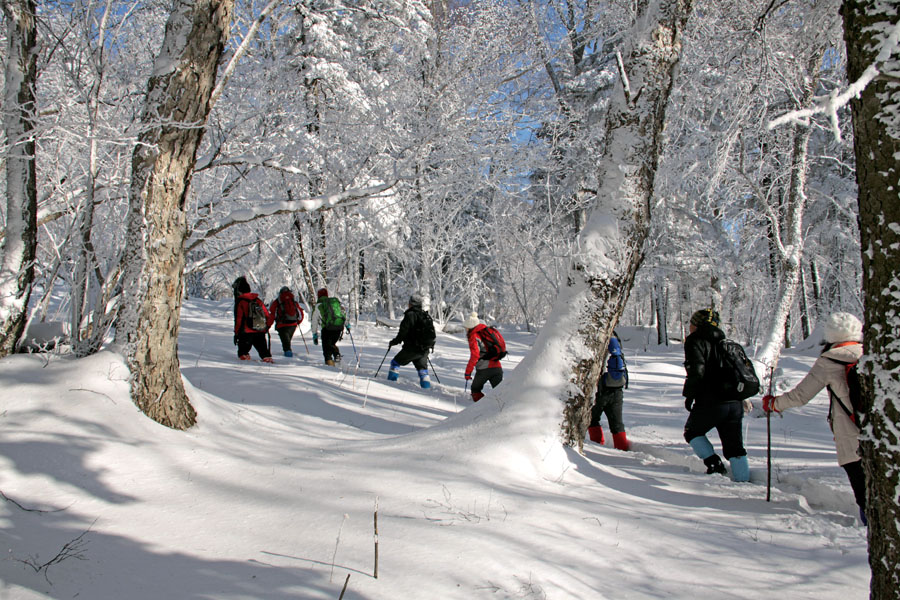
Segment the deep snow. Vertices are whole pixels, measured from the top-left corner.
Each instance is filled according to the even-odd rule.
[[[180,341],[181,365],[200,422],[186,433],[167,429],[142,416],[128,398],[127,372],[121,357],[109,350],[78,361],[64,355],[15,355],[0,363],[0,531],[5,557],[0,563],[0,598],[163,599],[255,599],[338,598],[346,581],[345,599],[488,598],[718,598],[863,598],[869,593],[865,530],[859,525],[850,487],[835,460],[824,394],[803,408],[772,419],[773,501],[766,502],[766,420],[750,417],[744,423],[753,481],[743,484],[708,474],[682,438],[682,348],[651,346],[649,331],[621,328],[632,382],[626,393],[625,418],[634,451],[626,453],[587,442],[582,456],[502,417],[515,413],[515,398],[493,393],[474,406],[463,391],[462,369],[468,356],[463,334],[439,334],[433,363],[441,382],[428,392],[419,388],[412,365],[404,367],[396,385],[385,381],[386,362],[377,380],[371,379],[396,331],[362,321],[352,332],[360,367],[348,335],[342,342],[344,372],[321,365],[321,348],[295,336],[293,359],[283,359],[273,332],[274,365],[238,362],[230,339],[231,302],[188,301]],[[780,388],[794,384],[814,361],[815,348],[782,356]],[[534,335],[504,329],[511,353],[502,390],[517,391],[512,368],[528,350]],[[37,571],[67,546],[74,555]],[[378,578],[374,577],[377,506]]]

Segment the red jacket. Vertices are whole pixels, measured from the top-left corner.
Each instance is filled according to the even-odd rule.
[[[471,374],[474,368],[480,369],[493,368],[502,368],[500,360],[481,360],[481,355],[486,349],[485,345],[477,333],[487,327],[483,324],[478,324],[473,329],[469,330],[467,334],[470,352],[470,357],[464,372],[468,375]]]
[[[286,292],[280,297],[275,299],[269,306],[269,312],[273,318],[277,329],[282,328],[296,326],[304,320],[304,312],[301,306],[297,303],[292,294]],[[286,315],[281,311],[282,303],[285,307],[289,307],[293,303],[298,317],[297,321],[288,322],[284,320]]]
[[[266,316],[266,320],[267,330],[272,324],[274,319],[256,293],[248,292],[237,297],[235,309],[235,315],[234,332],[253,333],[259,333],[251,328],[245,322],[249,316],[249,302],[256,302],[260,304]]]

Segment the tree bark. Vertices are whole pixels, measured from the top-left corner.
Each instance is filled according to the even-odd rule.
[[[4,125],[6,140],[9,149],[6,158],[6,233],[0,253],[0,359],[14,352],[24,332],[28,317],[28,308],[34,277],[34,263],[37,247],[37,195],[34,127],[35,109],[35,86],[37,75],[37,62],[35,4],[33,0],[2,0],[2,9],[7,23],[4,108]]]
[[[896,99],[900,86],[896,69],[889,71],[900,55],[896,46],[879,56],[884,37],[900,20],[893,4],[873,0],[845,0],[842,7],[848,62],[848,75],[851,82],[858,80],[866,69],[874,65],[883,73],[851,102],[856,160],[863,275],[865,338],[864,347],[866,359],[862,364],[863,385],[869,408],[869,424],[861,441],[867,479],[869,559],[871,571],[870,598],[879,600],[900,599],[900,471],[897,467],[900,463],[900,378],[900,337],[900,203],[897,190],[900,185],[897,157],[900,153],[900,136],[895,117],[900,106]]]
[[[144,127],[133,155],[124,272],[124,294],[116,338],[124,338],[125,356],[131,372],[131,398],[143,412],[163,425],[185,430],[196,422],[196,414],[185,392],[177,355],[180,312],[184,282],[185,244],[187,234],[185,204],[198,149],[210,109],[209,100],[215,84],[217,69],[230,28],[234,0],[177,0],[167,22],[164,39],[149,82],[141,120]]]
[[[681,51],[681,35],[693,6],[690,0],[636,2],[636,21],[628,37],[632,45],[623,52],[624,68],[611,102],[607,120],[607,139],[597,181],[602,182],[590,217],[579,238],[579,248],[541,337],[557,335],[575,328],[572,339],[566,342],[562,368],[569,383],[560,394],[564,406],[561,434],[564,443],[582,449],[586,427],[608,341],[627,301],[637,269],[643,258],[650,222],[650,206],[661,149],[666,109]],[[536,346],[547,342],[539,339]]]

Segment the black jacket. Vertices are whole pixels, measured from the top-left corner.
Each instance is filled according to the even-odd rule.
[[[718,365],[720,361],[715,349],[717,344],[725,338],[725,334],[717,327],[707,324],[703,324],[687,337],[684,344],[686,377],[682,393],[685,398],[693,399],[700,402],[711,401],[719,402],[729,400],[720,397],[721,381],[721,370]]]
[[[420,331],[420,323],[430,319],[420,307],[408,307],[399,326],[399,330],[395,338],[391,340],[390,345],[402,343],[404,349],[409,348],[413,350],[425,352],[431,350],[433,346],[433,340],[428,340],[418,339],[417,335]]]

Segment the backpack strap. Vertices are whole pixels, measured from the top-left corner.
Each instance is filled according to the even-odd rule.
[[[831,386],[826,386],[830,396],[840,407],[852,422],[859,427],[854,412],[847,407],[837,394],[835,394]],[[845,380],[850,370],[853,366],[858,364],[858,361],[849,362],[836,359],[829,357],[823,357],[830,361],[844,366]],[[859,342],[845,342],[840,344],[840,346],[856,343]],[[829,421],[831,417],[831,409],[829,406]],[[834,347],[839,347],[839,345],[835,345]]]

